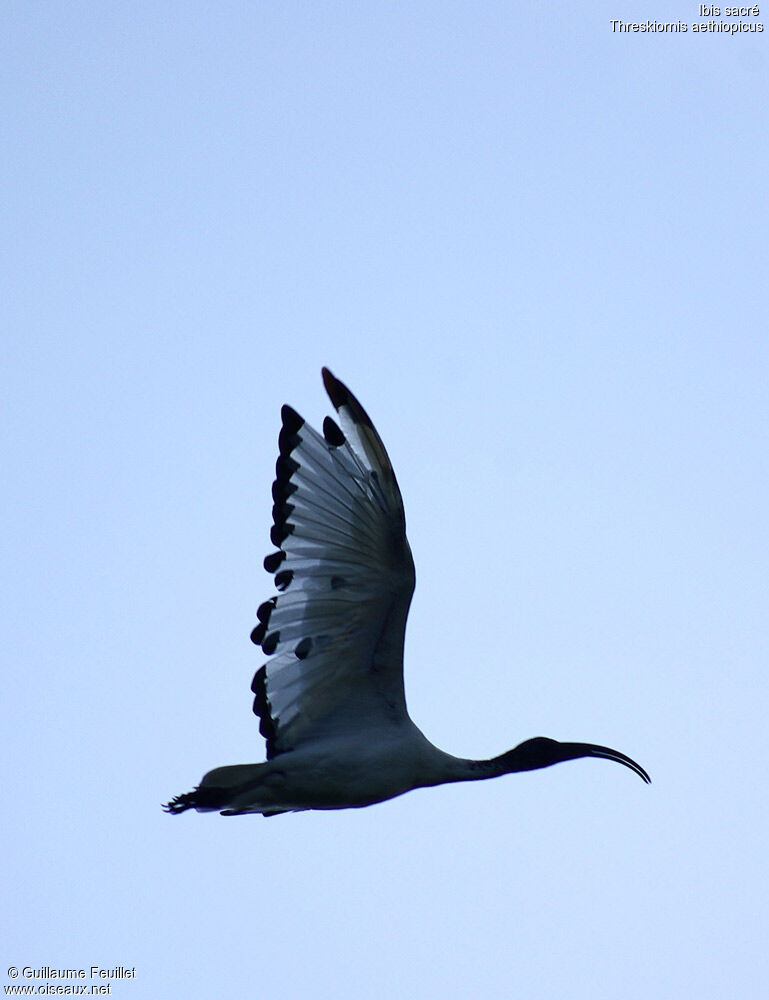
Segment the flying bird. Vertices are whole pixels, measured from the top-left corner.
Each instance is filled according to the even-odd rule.
[[[223,816],[253,813],[269,816],[292,811],[362,807],[393,798],[415,788],[482,779],[542,768],[575,758],[597,757],[619,762],[650,783],[648,772],[628,756],[605,746],[535,737],[488,761],[457,758],[437,748],[423,734],[408,715],[404,690],[403,658],[406,621],[415,583],[414,565],[406,534],[403,500],[386,449],[366,412],[349,389],[324,367],[323,381],[340,423],[326,416],[321,436],[289,405],[282,406],[271,535],[276,550],[263,561],[278,593],[259,606],[251,638],[268,658],[252,681],[253,707],[266,743],[266,762],[219,767],[207,773],[193,791],[174,797],[164,808],[168,813],[220,811]]]

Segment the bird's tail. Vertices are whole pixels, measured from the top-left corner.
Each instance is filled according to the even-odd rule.
[[[163,806],[165,812],[175,814],[191,809],[206,811],[226,810],[226,814],[235,814],[232,810],[239,811],[240,807],[237,801],[242,794],[252,788],[257,780],[261,770],[266,765],[260,764],[245,764],[219,767],[205,774],[200,783],[193,791],[179,795]]]
[[[198,786],[193,791],[176,796],[162,807],[164,811],[170,814],[177,814],[190,809],[195,809],[199,811],[211,811],[220,809],[228,805],[232,795],[232,789]]]

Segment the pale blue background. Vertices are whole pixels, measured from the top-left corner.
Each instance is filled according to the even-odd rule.
[[[114,986],[113,997],[462,998],[761,998],[767,982],[766,844],[767,822],[767,41],[765,35],[612,35],[608,19],[696,19],[696,3],[328,2],[5,2],[2,7],[4,419],[3,478],[4,893],[3,965],[136,966],[138,980]],[[457,755],[491,756],[534,734],[607,743],[637,758],[653,774],[653,786],[601,760],[488,782],[419,792],[368,810],[262,819],[162,815],[160,805],[215,765],[262,759],[248,685],[262,658],[248,640],[257,605],[273,592],[264,571],[280,405],[287,400],[317,425],[328,410],[318,374],[323,363],[352,386],[378,425],[400,477],[419,580],[406,645],[410,712],[433,741]]]

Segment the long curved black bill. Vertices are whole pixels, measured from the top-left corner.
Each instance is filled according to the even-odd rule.
[[[576,743],[561,744],[566,752],[565,759],[575,759],[585,757],[598,757],[618,762],[628,767],[647,783],[651,783],[651,778],[644,768],[625,754],[607,747],[599,745]]]

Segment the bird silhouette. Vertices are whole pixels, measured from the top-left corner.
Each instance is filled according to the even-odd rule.
[[[163,809],[173,814],[190,809],[233,815],[255,813],[267,816],[298,810],[363,807],[395,797],[413,789],[453,782],[478,780],[542,768],[576,758],[598,757],[624,764],[648,783],[648,773],[629,756],[605,746],[535,737],[490,760],[456,758],[434,746],[411,720],[405,702],[403,660],[406,621],[415,583],[414,565],[406,534],[403,500],[387,452],[368,415],[349,389],[324,367],[323,382],[342,426],[326,416],[321,436],[288,405],[283,406],[273,497],[272,553],[263,561],[279,592],[260,606],[251,638],[270,659],[256,673],[252,682],[253,704],[266,745],[266,762],[225,766],[209,771],[193,791],[174,797]]]

